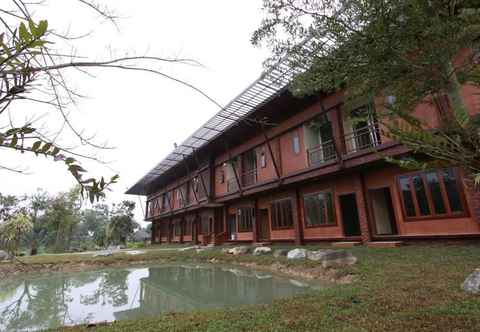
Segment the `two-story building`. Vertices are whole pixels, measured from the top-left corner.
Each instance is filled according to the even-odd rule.
[[[146,220],[152,222],[152,243],[181,242],[201,243],[294,241],[299,244],[309,241],[369,241],[480,236],[480,195],[475,192],[461,169],[451,168],[412,172],[386,162],[384,156],[409,156],[410,150],[385,136],[376,116],[363,117],[368,108],[379,114],[391,97],[380,97],[349,112],[343,108],[344,94],[338,92],[297,99],[285,88],[296,73],[284,64],[279,64],[276,68],[264,74],[192,135],[130,189],[127,194],[147,195]],[[480,112],[480,93],[474,87],[466,85],[463,89],[463,97],[472,115]],[[440,116],[435,108],[426,103],[418,106],[414,113],[434,127]]]

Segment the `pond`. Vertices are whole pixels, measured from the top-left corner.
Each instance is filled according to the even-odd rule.
[[[304,281],[296,280],[275,276],[269,273],[216,265],[170,265],[128,268],[121,268],[79,273],[42,275],[5,281],[0,281],[0,331],[32,331],[72,325],[138,318],[156,315],[167,312],[175,312],[228,307],[251,304],[269,304],[275,299],[303,294],[322,287],[317,284],[310,284]]]

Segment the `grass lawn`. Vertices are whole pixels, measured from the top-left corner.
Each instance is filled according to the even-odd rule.
[[[465,294],[461,288],[461,283],[475,268],[480,267],[480,245],[449,245],[440,244],[425,246],[410,246],[388,249],[373,249],[357,247],[350,250],[360,259],[357,264],[339,272],[352,273],[356,276],[355,282],[347,285],[340,285],[304,296],[276,301],[270,305],[247,306],[225,310],[167,314],[153,318],[134,321],[120,321],[111,325],[94,328],[78,327],[63,330],[75,331],[279,331],[480,331],[480,296]],[[217,248],[197,254],[192,252],[175,252],[160,250],[150,250],[142,256],[128,256],[123,254],[118,257],[92,258],[79,255],[46,255],[24,259],[30,263],[61,263],[97,260],[106,263],[116,261],[142,260],[183,261],[187,260],[206,261],[215,258],[223,262],[239,261],[270,265],[276,260],[270,256],[255,257],[251,255],[234,257],[223,254]],[[301,268],[310,266],[314,263],[308,261],[291,263],[282,258],[282,263]]]

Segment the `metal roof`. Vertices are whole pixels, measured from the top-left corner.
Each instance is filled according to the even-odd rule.
[[[291,65],[291,59],[285,57],[269,70],[265,72],[254,82],[197,130],[181,144],[176,147],[170,154],[159,163],[126,192],[127,194],[142,195],[146,195],[148,185],[187,158],[195,151],[207,145],[223,133],[243,121],[249,121],[249,116],[261,107],[270,101],[288,86],[295,76],[303,71],[299,67]]]

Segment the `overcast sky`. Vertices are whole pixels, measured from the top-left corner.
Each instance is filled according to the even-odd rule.
[[[47,18],[52,28],[69,29],[70,33],[81,34],[93,30],[93,35],[76,44],[76,53],[94,59],[105,59],[111,56],[135,55],[176,56],[194,59],[202,63],[204,67],[154,65],[155,69],[161,69],[202,89],[222,104],[226,104],[260,75],[267,52],[253,47],[250,43],[250,36],[261,20],[261,0],[235,1],[216,0],[202,1],[183,0],[167,1],[141,0],[104,0],[123,17],[119,22],[118,30],[110,24],[100,22],[92,12],[74,5],[74,0],[49,0],[56,5],[40,8],[35,14],[37,19]],[[111,176],[113,171],[119,172],[121,179],[109,196],[109,201],[119,201],[123,199],[138,199],[123,193],[172,150],[175,142],[180,143],[218,110],[213,104],[193,91],[178,84],[151,74],[126,72],[102,69],[90,71],[96,78],[70,71],[67,75],[70,82],[78,91],[87,96],[71,107],[72,117],[78,127],[86,130],[85,135],[94,135],[98,142],[106,141],[116,149],[107,151],[96,151],[99,157],[110,162],[107,168],[98,164],[84,163],[94,174]],[[70,189],[75,183],[62,164],[0,150],[1,164],[8,166],[28,165],[29,175],[20,175],[0,170],[0,191],[4,194],[19,194],[31,193],[38,188],[43,188],[52,194]],[[45,126],[57,125],[50,111],[35,105],[25,104],[20,106],[23,113],[14,114],[20,121],[33,114],[45,115],[41,120]],[[67,134],[64,143],[78,143]],[[137,214],[142,219],[140,207]]]

